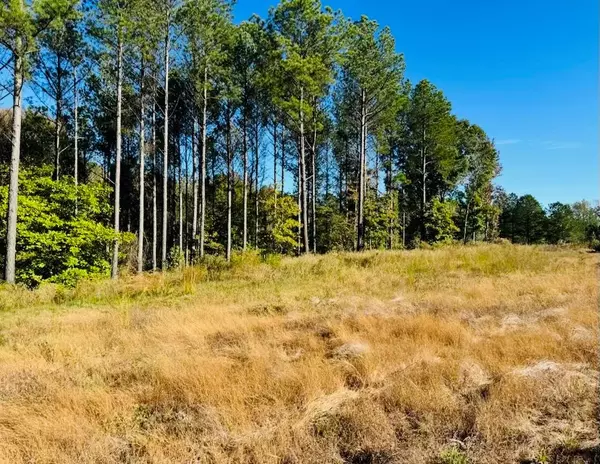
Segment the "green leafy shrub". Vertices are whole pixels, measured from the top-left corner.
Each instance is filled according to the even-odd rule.
[[[277,194],[273,189],[265,188],[260,193],[262,202],[264,203],[263,232],[261,239],[261,246],[269,251],[278,253],[289,254],[295,252],[298,246],[298,232],[300,225],[297,219],[298,213],[298,205],[293,197],[286,195]]]
[[[442,464],[468,464],[469,461],[465,453],[459,449],[455,446],[442,452],[440,456],[439,463]]]
[[[17,280],[29,286],[38,286],[43,280],[71,286],[79,280],[86,277],[109,274],[111,249],[115,235],[110,225],[112,221],[112,208],[110,200],[110,189],[98,183],[83,184],[76,188],[72,178],[65,177],[58,181],[51,180],[51,168],[37,168],[22,171],[20,175],[19,205],[17,231]],[[5,246],[6,214],[8,189],[3,185],[0,189],[0,246],[1,256],[5,255]],[[128,243],[133,240],[133,234],[121,234],[121,243]]]
[[[454,221],[454,217],[456,213],[457,205],[455,201],[446,201],[442,202],[437,198],[433,200],[431,210],[427,216],[426,221],[426,226],[429,233],[436,242],[450,242],[453,240],[454,236],[459,230]]]

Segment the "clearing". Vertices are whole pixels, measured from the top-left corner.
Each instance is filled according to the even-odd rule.
[[[218,259],[182,272],[126,278],[118,282],[84,283],[71,291],[47,285],[35,291],[0,286],[0,445],[0,461],[8,463],[403,463],[592,462],[598,455],[598,310],[597,255],[568,248],[483,245],[400,252],[374,252],[263,260],[252,254],[237,257],[230,267]]]

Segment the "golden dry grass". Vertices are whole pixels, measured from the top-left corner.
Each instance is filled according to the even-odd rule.
[[[86,283],[71,291],[48,286],[33,292],[15,288],[0,288],[0,379],[0,461],[8,463],[400,463],[592,462],[598,451],[598,325],[597,258],[593,254],[570,249],[491,245],[422,251],[327,255],[262,263],[255,255],[240,257],[231,268],[218,261],[180,273],[127,278],[119,282]]]

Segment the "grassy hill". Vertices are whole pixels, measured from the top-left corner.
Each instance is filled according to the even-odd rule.
[[[596,255],[574,249],[487,245],[415,251],[325,255],[263,261],[253,254],[237,257],[230,267],[218,259],[182,272],[126,278],[118,282],[84,283],[71,291],[48,285],[35,291],[0,286],[0,444],[0,461],[8,463],[409,463],[592,462],[598,451],[598,288]]]

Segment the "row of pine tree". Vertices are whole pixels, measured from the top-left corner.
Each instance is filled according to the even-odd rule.
[[[500,172],[499,155],[492,139],[478,126],[453,114],[449,100],[430,81],[410,82],[404,76],[405,64],[389,29],[366,17],[353,20],[322,6],[319,0],[281,0],[265,19],[255,16],[237,25],[233,20],[233,4],[226,0],[13,0],[0,4],[0,63],[5,92],[13,98],[12,108],[0,112],[0,160],[4,166],[0,205],[7,211],[2,242],[6,282],[14,282],[19,275],[45,277],[76,268],[116,274],[126,258],[141,272],[204,258],[205,254],[222,254],[230,261],[233,251],[251,247],[278,253],[324,252],[334,250],[417,246],[421,242],[492,240],[501,235],[522,242],[540,241],[539,221],[532,225],[521,215],[522,228],[512,225],[517,219],[502,210],[527,202],[507,195],[492,183]],[[59,258],[55,268],[34,259],[54,253]],[[540,205],[518,210],[538,219]]]

